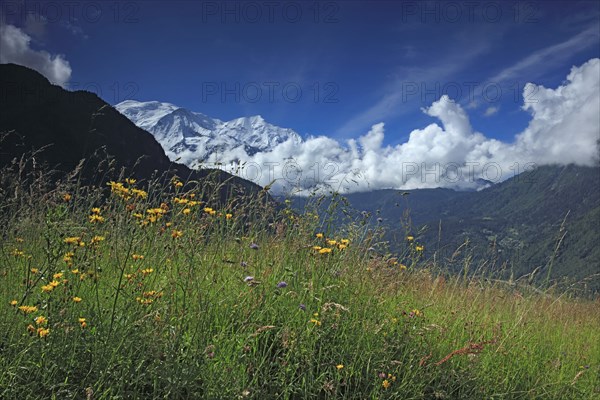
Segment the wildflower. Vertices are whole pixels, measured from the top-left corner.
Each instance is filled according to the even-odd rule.
[[[95,207],[91,209],[92,214],[100,214],[101,210],[99,207]]]
[[[422,315],[422,312],[416,308],[409,313],[409,317],[413,318],[414,317],[418,317]]]
[[[279,288],[284,288],[288,286],[286,282],[284,281],[282,281],[278,283],[277,286]]]
[[[415,239],[414,238],[413,236],[407,236],[407,241],[411,242]]]
[[[126,178],[125,181],[127,184],[132,185],[136,183],[136,179],[130,178]]]
[[[56,280],[54,280],[50,282],[49,285],[55,288],[61,284]]]
[[[18,304],[17,300],[11,300],[10,303],[10,305],[14,307],[15,306]]]
[[[202,210],[207,213],[212,214],[213,210],[214,211],[213,209],[209,207],[206,207]]]
[[[313,250],[316,250],[317,251],[322,249],[322,247],[320,246],[313,246]]]
[[[177,188],[179,188],[183,186],[183,183],[180,181],[177,180],[173,182],[173,185]]]
[[[179,204],[186,204],[190,201],[188,199],[175,197],[174,200],[173,198],[174,203]]]
[[[74,245],[78,245],[81,240],[81,237],[68,237],[64,239],[64,243]]]
[[[338,247],[338,249],[343,250],[348,247],[346,246],[348,245],[343,244],[339,244]]]
[[[15,238],[15,241],[18,243],[23,243],[24,241],[24,239],[20,237],[16,237],[18,238]]]
[[[79,274],[80,270],[79,272],[79,269],[76,268],[76,269],[71,270],[71,274],[72,273],[76,275]]]
[[[79,297],[76,296],[72,298],[73,302],[78,303],[82,301],[83,300]]]
[[[84,318],[80,317],[79,319],[78,317],[78,322],[79,322],[82,329],[85,328],[86,328],[87,325],[86,318]]]
[[[39,316],[34,319],[36,325],[43,325],[47,323],[48,321],[49,320],[45,317],[43,316]]]
[[[11,254],[16,257],[21,257],[25,256],[25,252],[18,249],[14,249]]]
[[[27,326],[27,330],[32,334],[36,333],[36,329],[33,325],[30,324]]]
[[[32,313],[37,312],[38,308],[35,306],[30,306],[22,305],[24,306],[20,306],[17,308],[25,314],[29,314]]]
[[[60,273],[56,273],[53,275],[53,279],[60,279],[62,278],[64,274],[61,271]]]
[[[172,237],[172,238],[176,239],[182,236],[183,236],[183,232],[178,230],[173,230],[171,235]]]
[[[185,215],[187,215],[191,213],[191,209],[190,208],[186,208],[181,212]]]
[[[101,215],[95,214],[93,214],[89,216],[89,219],[90,223],[94,223],[99,222],[97,223],[102,223],[106,220]]]
[[[245,282],[249,282],[255,279],[254,278],[253,276],[246,276],[243,281]]]
[[[305,305],[301,303],[299,306],[299,309],[303,311],[304,311],[306,310],[306,306]]]
[[[248,267],[248,263],[244,261],[241,261],[240,264],[240,266],[245,268]]]
[[[350,241],[349,239],[341,239],[341,244],[348,245],[349,245]]]
[[[391,384],[388,379],[386,379],[382,382],[382,386],[384,389],[388,389],[391,385]]]
[[[37,334],[40,338],[44,338],[45,337],[50,333],[50,329],[46,328],[40,328],[42,327],[38,328],[37,329]]]
[[[415,248],[416,251],[420,252],[424,250],[424,246],[420,245],[417,245]]]
[[[142,219],[143,217],[144,216],[140,213],[135,213],[133,214],[132,214],[135,218]]]
[[[228,213],[225,215],[226,219],[231,219],[233,215],[230,213]]]
[[[146,191],[138,189],[132,189],[132,193],[137,197],[139,198],[146,199],[148,195]]]
[[[335,367],[339,370],[340,370],[344,368],[344,365],[343,364],[339,364]]]
[[[332,249],[330,248],[323,248],[319,250],[319,253],[322,254],[327,254],[332,252]]]
[[[314,236],[316,236],[316,238],[322,238],[324,237],[323,233],[318,233]]]
[[[255,243],[251,243],[249,246],[250,249],[257,250],[259,249],[259,246]]]
[[[31,268],[30,271],[32,274],[37,274],[39,271],[39,269],[37,268]]]
[[[132,257],[134,261],[141,260],[143,260],[145,256],[137,254],[133,254]]]
[[[62,197],[65,202],[69,202],[72,198],[73,197],[69,194],[67,193],[62,196]]]
[[[93,245],[105,240],[105,237],[103,236],[94,236],[91,240],[91,244]]]
[[[330,240],[332,239],[328,240],[327,239],[327,244],[331,246],[335,246],[337,243],[337,241],[335,240]]]
[[[380,372],[378,375],[379,378],[384,379],[385,379],[387,375],[383,372]]]
[[[316,326],[320,326],[321,324],[321,322],[314,318],[311,318],[309,322],[314,324]]]
[[[42,292],[47,292],[45,293],[51,292],[54,288],[54,286],[50,285],[43,285],[41,288]]]
[[[141,271],[143,275],[147,275],[154,272],[154,269],[152,268],[147,268],[149,269],[145,269]]]

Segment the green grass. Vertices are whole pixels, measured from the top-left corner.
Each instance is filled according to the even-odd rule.
[[[368,251],[375,240],[367,229],[352,225],[342,232],[325,232],[325,238],[317,238],[319,218],[311,214],[297,215],[286,209],[276,211],[251,198],[219,206],[211,204],[176,204],[174,197],[195,201],[212,197],[202,186],[187,184],[173,192],[156,183],[123,185],[148,190],[148,198],[123,198],[116,193],[105,196],[105,189],[63,184],[52,190],[27,190],[17,184],[2,192],[2,240],[0,274],[0,399],[149,399],[154,398],[267,399],[271,398],[522,399],[592,399],[600,397],[600,309],[598,301],[571,298],[567,293],[542,293],[465,276],[443,277],[438,266],[409,247],[399,258],[409,267],[404,270],[395,259]],[[156,222],[148,222],[148,211],[164,202],[168,209]],[[327,239],[351,241],[345,250],[326,243]],[[90,222],[93,207],[99,207],[103,222]],[[25,315],[18,306],[37,306],[37,311]],[[333,248],[330,254],[320,254],[313,246]],[[47,293],[41,288],[53,281],[59,284]],[[34,317],[44,316],[49,321],[37,326]],[[37,328],[50,330],[41,338]],[[105,239],[91,244],[96,235]],[[212,216],[205,206],[215,208]]]

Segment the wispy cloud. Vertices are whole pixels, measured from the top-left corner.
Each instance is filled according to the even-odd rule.
[[[592,46],[597,46],[600,39],[600,25],[594,24],[578,34],[565,41],[539,50],[531,54],[510,67],[503,69],[488,81],[498,83],[521,78],[526,75],[530,79],[541,75],[545,71],[551,68],[565,63],[573,55]]]

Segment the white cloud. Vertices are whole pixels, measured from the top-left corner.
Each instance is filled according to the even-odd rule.
[[[516,135],[511,143],[498,141],[473,130],[467,114],[461,105],[444,96],[422,111],[442,122],[411,131],[407,142],[394,146],[383,146],[384,123],[374,124],[369,132],[356,140],[352,139],[343,144],[325,136],[311,137],[296,145],[291,141],[280,144],[270,152],[248,156],[241,147],[226,155],[219,155],[219,160],[227,164],[238,158],[247,162],[238,174],[265,186],[274,178],[279,178],[275,190],[296,189],[307,193],[312,188],[332,188],[343,192],[387,188],[410,189],[432,187],[476,188],[481,185],[481,179],[497,182],[514,176],[516,165],[519,172],[534,164],[562,164],[595,165],[598,160],[598,143],[600,136],[600,59],[595,58],[578,67],[573,67],[562,85],[552,89],[530,83],[526,87],[523,94],[525,102],[522,108],[531,114],[531,119],[526,129]]]
[[[499,107],[491,106],[492,107],[488,107],[484,113],[484,116],[488,117],[494,115],[499,111]]]
[[[0,25],[0,59],[0,63],[13,63],[23,65],[36,70],[45,76],[52,82],[61,86],[65,86],[70,78],[72,70],[68,61],[61,55],[54,55],[42,50],[34,50],[30,46],[32,40],[30,36],[20,29],[12,25]]]

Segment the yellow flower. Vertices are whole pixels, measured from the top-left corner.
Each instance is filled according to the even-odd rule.
[[[388,389],[391,385],[392,384],[388,381],[390,380],[385,379],[382,383],[382,385],[384,389]]]
[[[80,324],[81,328],[86,328],[87,324],[86,319],[81,317],[77,319]]]
[[[332,239],[328,240],[327,239],[327,244],[331,246],[333,246],[337,244],[337,241],[335,240],[330,240]]]
[[[226,219],[231,219],[233,215],[230,213],[228,213],[224,216],[226,216]]]
[[[62,197],[65,202],[69,202],[72,198],[72,196],[71,195],[67,193],[68,194],[64,194],[63,197]]]
[[[146,191],[138,189],[132,189],[132,193],[138,197],[139,198],[146,199],[148,195]]]
[[[101,216],[97,214],[93,214],[89,216],[89,219],[90,223],[97,223],[95,222],[101,223],[105,221],[104,217]]]
[[[18,304],[17,300],[11,300],[10,303],[10,305],[14,307],[15,306]]]
[[[412,236],[407,236],[407,241],[409,241],[409,242],[414,240],[414,237]]]
[[[141,274],[147,275],[154,272],[153,268],[147,268],[149,269],[145,269],[141,271],[143,273]]]
[[[417,245],[415,248],[415,250],[419,252],[424,250],[424,246],[420,245]]]
[[[127,184],[132,185],[136,183],[136,179],[130,178],[126,178],[125,181]]]
[[[94,214],[100,214],[101,210],[100,208],[96,207],[95,207],[91,209],[91,212]]]
[[[341,239],[341,243],[345,245],[348,245],[350,242],[350,240],[348,239]]]
[[[348,246],[344,244],[339,244],[338,247],[341,251],[342,250],[346,248]]]
[[[78,245],[81,240],[81,237],[68,237],[64,239],[64,243],[74,245]]]
[[[319,250],[319,253],[322,254],[327,254],[332,252],[332,249],[330,248],[323,248]]]
[[[53,279],[61,279],[63,277],[63,273],[61,271],[60,273],[56,273],[53,275]]]
[[[25,314],[29,314],[37,311],[39,309],[35,306],[28,306],[24,305],[17,308]]]
[[[105,237],[103,236],[94,236],[91,240],[91,244],[93,245],[105,240]]]
[[[403,264],[399,264],[399,269],[402,270],[406,270],[407,268],[407,266]]]
[[[46,328],[40,328],[42,327],[38,328],[37,329],[37,334],[40,338],[44,338],[45,337],[50,333],[50,329]]]
[[[316,326],[320,326],[321,324],[321,322],[316,319],[314,319],[314,318],[309,321],[312,323]]]
[[[32,274],[37,274],[39,271],[39,269],[37,268],[31,268],[30,270]]]
[[[344,368],[344,365],[343,364],[339,364],[335,367],[339,370],[340,370]]]
[[[46,317],[42,316],[39,316],[34,319],[36,325],[43,325],[48,322],[48,319]]]
[[[50,282],[49,285],[55,288],[56,287],[60,284],[58,281],[54,280]]]
[[[317,250],[317,251],[322,249],[322,247],[320,246],[313,246],[313,250]]]
[[[183,236],[183,232],[178,230],[173,230],[171,235],[172,237],[172,238],[176,239],[182,236]]]
[[[323,233],[317,233],[315,236],[318,238],[322,238],[324,237]]]
[[[187,215],[191,213],[191,209],[190,208],[186,208],[181,212],[185,215]]]
[[[133,254],[132,256],[133,260],[143,260],[145,256],[137,254]]]
[[[422,315],[422,312],[420,311],[421,310],[415,309],[412,311],[414,315],[415,316],[417,317]]]
[[[136,218],[141,219],[143,218],[143,215],[140,213],[135,213],[132,215]]]
[[[43,285],[41,288],[42,291],[45,292],[51,292],[54,288],[54,286],[50,285]]]
[[[72,298],[73,302],[78,303],[82,301],[82,299],[81,298],[76,296],[77,297],[74,297]]]
[[[206,207],[202,210],[207,213],[212,214],[214,210],[213,209],[209,207]]]

